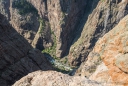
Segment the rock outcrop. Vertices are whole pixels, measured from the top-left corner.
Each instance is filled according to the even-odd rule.
[[[68,62],[72,65],[79,66],[86,58],[94,46],[97,40],[110,30],[128,13],[127,4],[127,0],[97,0],[91,0],[93,1],[85,0],[81,0],[77,1],[73,0],[58,0],[54,1],[48,0],[21,0],[22,3],[17,5],[18,4],[14,2],[19,2],[21,1],[13,0],[1,0],[0,3],[1,4],[0,13],[1,13],[7,17],[13,27],[23,36],[27,39],[27,40],[33,47],[41,50],[55,46],[54,50],[52,50],[56,52],[54,54],[52,51],[52,55],[53,53],[55,57],[63,57],[68,56]],[[26,9],[27,6],[30,6],[29,10]]]
[[[102,66],[96,68],[95,70],[96,70],[90,78],[91,79],[98,81],[100,81],[105,80],[105,82],[109,83],[111,82],[115,84],[116,85],[121,85],[128,86],[128,73],[127,75],[128,69],[128,62],[127,64],[128,60],[127,58],[128,48],[128,35],[127,37],[128,33],[128,15],[120,21],[119,24],[110,31],[107,33],[101,38],[99,40],[96,44],[92,52],[98,55],[98,57],[104,62],[99,64]],[[79,70],[79,71],[83,71],[82,72],[81,76],[82,75],[86,76],[87,74],[84,73],[84,70],[86,73],[85,67],[89,66],[87,65],[82,64]],[[92,62],[96,60],[93,60],[93,57],[95,58],[95,56],[92,57],[91,57],[93,61]],[[101,64],[106,64],[104,65]],[[101,69],[103,70],[98,70]],[[89,56],[88,58],[90,58]],[[106,75],[107,74],[109,75]],[[105,79],[106,77],[106,80]]]
[[[104,86],[94,81],[92,81],[88,79],[84,78],[86,77],[74,76],[75,77],[71,76],[68,76],[68,75],[53,71],[47,71],[43,72],[42,71],[38,71],[31,73],[21,79],[14,84],[13,86]]]
[[[43,85],[56,86],[68,85],[75,86],[79,86],[78,84],[85,86],[92,86],[96,85],[107,86],[115,85],[120,86],[124,85],[128,86],[128,46],[128,16],[126,16],[128,13],[128,0],[0,0],[0,85],[5,86],[12,85],[16,81],[29,73],[31,73],[14,84],[14,86],[31,85],[39,86]],[[42,52],[48,53],[55,57],[66,57],[60,60],[64,63],[68,63],[72,66],[80,66],[76,73],[77,76],[70,76],[53,71],[49,71],[45,72],[39,71],[32,73],[33,71],[40,70],[53,70],[52,65],[47,61],[45,57],[38,49],[45,51]],[[38,48],[33,50],[33,47]]]
[[[86,18],[85,18],[83,19],[85,13],[87,13],[86,17],[87,17],[88,13],[88,9],[87,8],[91,6],[92,2],[93,1],[85,0],[81,0],[77,1],[71,0],[58,0],[54,1],[48,0],[21,0],[21,2],[21,4],[18,3],[18,5],[14,2],[20,2],[20,1],[14,0],[2,0],[1,2],[3,7],[0,10],[0,12],[7,16],[9,18],[10,22],[15,29],[28,40],[29,43],[33,45],[32,46],[41,50],[55,45],[53,44],[56,44],[56,51],[55,56],[58,57],[63,57],[67,54],[72,43],[72,42],[77,35],[76,35],[79,30],[79,34],[80,33],[85,22]],[[29,5],[25,5],[27,4],[32,5],[31,7],[35,10],[35,9],[37,10],[39,15],[38,16],[36,15],[32,12],[27,12],[27,14],[24,14],[24,12],[26,12],[25,6],[27,7]],[[39,21],[39,17],[44,22],[43,29],[43,31],[41,27],[41,22]],[[3,6],[4,5],[4,3],[8,3],[9,4],[8,7],[7,7]],[[94,0],[93,5],[95,4],[96,5]],[[97,2],[99,0],[95,1]],[[25,2],[25,3],[26,4],[22,3]]]
[[[32,44],[33,40],[34,40],[35,36],[39,30],[40,23],[39,18],[38,12],[35,7],[30,4],[30,3],[25,0],[18,1],[16,0],[10,0],[10,10],[9,8],[10,16],[10,22],[12,26],[16,29],[16,31],[26,38],[29,43]],[[43,47],[43,44],[42,45]]]
[[[45,19],[45,18],[49,20],[50,25],[52,33],[53,31],[56,37],[56,41],[55,39],[54,45],[56,42],[56,57],[63,57],[68,53],[69,49],[70,46],[72,42],[76,35],[75,33],[79,30],[81,29],[77,28],[81,22],[83,17],[85,13],[85,7],[87,7],[91,2],[92,1],[84,0],[75,1],[71,0],[58,0],[54,1],[48,0],[41,1],[43,0],[26,0],[33,4],[34,7],[37,8],[38,11],[40,16],[44,19]]]
[[[3,15],[0,14],[0,85],[3,86],[9,86],[13,84],[16,81],[22,77],[26,75],[31,72],[38,70],[51,70],[53,69],[52,65],[51,65],[40,51],[36,49],[33,49],[31,45],[17,32],[11,26]]]
[[[10,9],[9,11],[10,4],[10,0],[0,0],[0,13],[4,15],[5,17],[6,15],[7,20],[10,20]]]
[[[38,16],[35,14],[30,12],[30,13],[22,15],[24,14],[19,14],[19,10],[15,8],[17,7],[13,6],[14,1],[12,0],[10,4],[11,4],[10,7],[10,17],[11,15],[10,19],[10,23],[16,30],[16,31],[26,38],[29,43],[31,44],[33,40],[35,37],[35,36],[37,33],[39,27],[40,21],[39,23]]]
[[[120,20],[126,15],[128,14],[128,10],[127,5],[128,7],[127,0],[102,0],[98,1],[96,0],[91,2],[96,3],[98,2],[95,9],[94,5],[91,5],[92,11],[88,17],[88,19],[84,26],[83,30],[79,39],[78,40],[74,40],[74,42],[71,47],[70,50],[68,57],[68,60],[71,65],[75,65],[79,66],[82,62],[84,62],[87,57],[89,53],[93,48],[95,45],[95,44],[100,37],[101,37],[110,30],[117,25]],[[86,13],[85,15],[87,15]]]
[[[41,50],[50,46],[50,47],[52,46],[48,44],[53,42],[52,41],[50,29],[50,24],[48,22],[47,18],[43,18],[38,15],[38,11],[37,8],[36,8],[30,3],[26,1],[28,0],[19,0],[21,1],[13,0],[1,0],[0,3],[1,4],[0,9],[0,13],[6,16],[7,20],[11,22],[8,22],[11,24],[13,28],[15,28],[17,32],[21,34],[33,47]],[[42,26],[43,21],[45,24],[46,22],[46,24]],[[43,28],[44,30],[41,29]],[[38,41],[35,41],[36,40]]]
[[[74,86],[98,86],[96,85],[101,86],[127,86],[128,84],[128,76],[127,72],[128,72],[127,62],[128,44],[128,36],[127,38],[128,32],[128,15],[120,21],[119,24],[103,36],[103,37],[99,39],[94,48],[92,52],[89,54],[88,59],[86,62],[85,67],[89,65],[92,66],[97,66],[93,68],[90,68],[92,72],[90,73],[92,74],[87,73],[84,67],[82,68],[82,72],[81,76],[70,76],[59,73],[58,72],[50,71],[45,72],[39,71],[32,73],[24,77],[20,80],[16,82],[13,86],[25,86],[29,85],[32,86],[36,85],[40,86],[44,85],[49,86],[69,86],[67,85]],[[85,78],[86,74],[89,79]]]
[[[101,64],[102,62],[102,61],[99,54],[94,52],[91,52],[88,56],[86,61],[82,63],[76,72],[76,75],[84,76],[89,78],[96,70],[97,66]]]

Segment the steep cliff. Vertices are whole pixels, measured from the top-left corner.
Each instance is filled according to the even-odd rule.
[[[84,26],[83,30],[79,39],[78,40],[74,40],[74,42],[71,47],[70,50],[68,57],[68,60],[71,65],[78,65],[78,67],[81,63],[81,62],[85,61],[85,60],[87,57],[89,53],[95,45],[95,44],[99,38],[103,36],[103,35],[114,27],[119,21],[121,19],[126,15],[128,14],[128,10],[127,5],[128,7],[127,0],[100,0],[97,5],[96,8],[92,7],[93,10],[92,11],[88,17],[88,19]],[[93,6],[92,4],[91,6]]]
[[[89,77],[87,73],[88,72],[87,69],[88,67],[88,70],[91,69],[89,70],[93,69],[93,75],[90,76],[90,79],[98,81],[103,82],[103,81],[108,83],[112,82],[116,85],[123,85],[127,86],[128,84],[128,73],[127,75],[128,69],[128,61],[127,57],[128,49],[128,35],[127,37],[128,31],[128,15],[120,21],[119,24],[110,31],[104,35],[101,39],[99,39],[94,48],[92,52],[90,53],[88,58],[90,58],[91,66],[96,66],[96,67],[92,68],[90,67],[89,69],[89,65],[86,62],[82,64],[78,71],[77,72],[83,76],[87,76]],[[95,58],[101,59],[100,60],[104,63],[99,62],[99,64],[97,64],[98,62]],[[97,67],[96,65],[96,64],[100,66]]]
[[[50,26],[47,20],[43,16],[43,18],[38,15],[38,10],[30,3],[25,0],[1,0],[0,3],[1,4],[0,11],[1,14],[5,15],[10,22],[9,23],[15,28],[17,32],[21,34],[26,39],[27,39],[28,42],[32,45],[33,45],[34,48],[38,48],[38,49],[42,50],[47,47],[52,46],[53,42],[52,41],[50,30]],[[51,43],[51,45],[50,45],[46,43]]]
[[[37,9],[39,13],[42,18],[47,18],[50,24],[51,30],[53,33],[54,35],[55,33],[56,38],[54,42],[55,45],[56,43],[56,49],[55,47],[56,53],[56,57],[62,57],[66,55],[68,53],[70,45],[71,45],[72,41],[76,35],[75,32],[77,32],[79,30],[78,26],[81,22],[79,21],[81,21],[84,14],[85,14],[85,10],[84,10],[86,6],[86,4],[90,4],[91,2],[92,1],[84,0],[75,1],[73,0],[58,0],[54,1],[48,0],[41,1],[43,0],[27,0],[31,3],[32,3],[35,8],[37,8]]]
[[[43,54],[38,50],[37,49],[33,49],[31,45],[17,32],[10,26],[8,22],[4,16],[0,14],[0,85],[3,86],[7,86],[12,84],[17,80],[29,73],[38,70],[49,70],[53,69],[51,64],[47,61]]]
[[[8,7],[3,6],[1,10],[0,11],[2,13],[5,15],[9,15],[10,16],[6,16],[9,18],[10,22],[15,29],[28,40],[29,43],[32,44],[33,47],[42,50],[49,47],[54,46],[55,46],[55,50],[54,48],[55,53],[51,53],[55,55],[53,56],[59,57],[63,57],[68,54],[69,49],[72,43],[72,42],[77,35],[76,35],[78,31],[81,32],[83,26],[86,19],[87,18],[83,19],[85,12],[88,16],[88,11],[87,7],[90,7],[92,3],[95,4],[95,1],[82,0],[77,1],[71,0],[58,0],[54,1],[48,0],[19,0],[21,1],[15,0],[2,0],[1,3],[7,3],[9,4]],[[29,6],[29,10],[28,8]]]
[[[67,85],[76,86],[127,86],[128,84],[128,73],[127,75],[128,69],[127,53],[128,51],[128,36],[127,38],[128,32],[128,15],[122,19],[117,26],[116,26],[102,37],[102,38],[99,39],[94,48],[92,52],[89,54],[88,59],[85,63],[81,63],[85,65],[83,66],[82,64],[79,70],[81,69],[80,73],[78,74],[81,76],[70,76],[62,74],[57,72],[51,71],[44,72],[38,71],[30,74],[24,77],[20,80],[16,82],[13,86],[17,86],[28,85],[32,86],[34,85],[43,86],[41,85],[52,86],[69,86]],[[87,73],[86,69],[87,70],[91,72]],[[86,76],[90,78],[89,79],[85,78]],[[90,64],[91,66],[89,70],[89,68]],[[90,75],[87,74],[91,73]],[[88,65],[88,70],[87,68]],[[96,67],[93,67],[94,66]]]
[[[72,66],[81,66],[77,71],[76,75],[80,75],[102,83],[106,82],[106,85],[110,83],[115,85],[128,85],[128,80],[127,74],[128,70],[127,63],[127,31],[127,24],[128,4],[128,0],[0,0],[0,58],[1,56],[0,65],[0,84],[5,85],[9,85],[13,83],[20,78],[29,73],[37,70],[46,70],[53,69],[44,57],[44,56],[40,51],[50,54],[53,57],[64,58],[60,60],[65,64],[69,64]],[[53,74],[53,72],[49,73],[47,72],[43,72],[44,75]],[[38,78],[34,80],[34,84],[38,80]],[[118,22],[124,17],[125,17],[120,23]],[[29,80],[27,75],[28,82],[26,83],[30,84]],[[55,72],[56,76],[60,73]],[[33,72],[30,76],[34,77]],[[37,72],[37,75],[41,73],[42,72]],[[2,13],[5,17],[1,16]],[[44,84],[41,80],[40,83]],[[36,47],[38,49],[32,49]],[[70,76],[65,75],[69,78]],[[77,83],[72,82],[76,85]],[[63,78],[63,74],[61,74]],[[86,79],[88,83],[88,79]],[[112,30],[110,29],[115,28]],[[77,78],[80,79],[81,77]],[[59,84],[59,82],[56,83]]]
[[[0,13],[4,15],[5,17],[6,15],[7,20],[10,20],[10,9],[9,11],[10,4],[10,0],[0,0]]]
[[[27,1],[23,0],[18,1],[14,0],[10,0],[10,23],[16,30],[16,31],[26,38],[29,43],[31,44],[38,30],[39,26],[40,22],[39,24],[37,11],[33,6],[32,7],[30,3],[27,3]],[[27,7],[28,5],[28,9]]]

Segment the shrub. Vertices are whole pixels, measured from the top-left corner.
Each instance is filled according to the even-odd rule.
[[[42,33],[45,27],[45,21],[44,20],[40,18],[39,20],[40,24],[40,29],[39,33]]]
[[[56,41],[56,37],[54,33],[52,33],[53,37],[53,41],[54,43],[51,47],[47,48],[42,51],[44,53],[48,53],[49,54],[56,59],[57,59],[56,54],[56,44],[57,46]],[[52,32],[52,31],[51,30],[51,32]]]
[[[17,0],[13,2],[12,7],[18,9],[19,10],[19,14],[22,15],[24,15],[28,13],[33,13],[37,15],[38,15],[38,12],[34,6],[25,0]]]

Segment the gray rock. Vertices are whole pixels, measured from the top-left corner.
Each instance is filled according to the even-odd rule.
[[[87,79],[84,77],[77,76],[71,77],[73,76],[68,76],[68,75],[53,71],[44,71],[46,72],[41,71],[37,71],[32,73],[31,73],[21,79],[14,84],[13,86],[103,86],[103,85],[94,81],[92,81],[88,79]]]

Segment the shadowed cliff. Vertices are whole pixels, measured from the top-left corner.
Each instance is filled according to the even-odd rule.
[[[51,64],[47,61],[43,54],[38,50],[37,49],[33,49],[31,45],[18,33],[10,26],[8,22],[4,16],[0,14],[0,85],[5,86],[9,86],[14,83],[14,82],[27,74],[37,70],[42,70],[46,71],[47,70],[51,70],[53,69]]]

